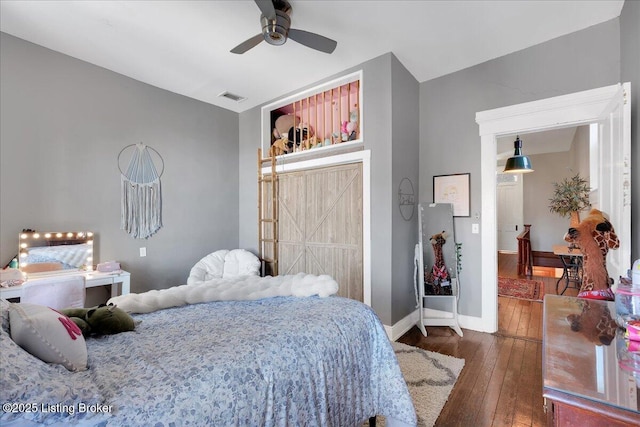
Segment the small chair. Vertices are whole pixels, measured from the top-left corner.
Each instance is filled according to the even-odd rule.
[[[21,298],[20,302],[36,304],[47,306],[57,310],[65,308],[83,308],[85,304],[86,292],[85,281],[85,277],[81,275],[66,276],[50,277],[40,279],[28,280],[23,286]]]

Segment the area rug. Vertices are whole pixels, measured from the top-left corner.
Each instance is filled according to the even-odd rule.
[[[540,281],[528,279],[498,277],[498,295],[501,296],[534,301],[542,301],[544,297],[544,283]]]
[[[439,415],[446,402],[465,363],[464,359],[457,358],[394,342],[392,344],[415,407],[419,427],[430,427],[434,426]],[[376,425],[385,426],[384,417],[377,417]]]

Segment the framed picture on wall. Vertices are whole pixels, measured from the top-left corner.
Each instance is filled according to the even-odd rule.
[[[462,173],[462,174],[443,175],[433,176],[433,203],[451,203],[453,206],[453,217],[470,217],[470,173]]]

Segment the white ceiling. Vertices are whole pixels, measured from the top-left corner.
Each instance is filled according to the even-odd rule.
[[[338,45],[334,53],[330,55],[315,51],[290,40],[282,46],[272,46],[263,42],[243,55],[230,54],[230,50],[241,42],[260,32],[259,10],[253,0],[217,1],[52,1],[0,0],[0,30],[15,36],[164,89],[238,112],[252,108],[388,52],[393,52],[420,83],[618,17],[624,0],[590,1],[549,0],[533,1],[366,1],[292,0],[292,27],[318,33],[337,41]],[[244,96],[246,100],[238,103],[217,96],[225,91]]]

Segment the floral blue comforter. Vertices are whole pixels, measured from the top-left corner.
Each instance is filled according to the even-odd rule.
[[[378,318],[370,308],[356,301],[338,297],[318,298],[277,297],[255,301],[231,301],[196,304],[134,316],[140,323],[133,332],[87,339],[90,369],[73,373],[58,365],[45,364],[19,348],[4,329],[0,336],[0,403],[13,402],[32,404],[36,411],[18,413],[0,412],[1,425],[69,425],[166,426],[359,426],[375,413],[412,425],[417,424],[414,408],[390,343]]]

